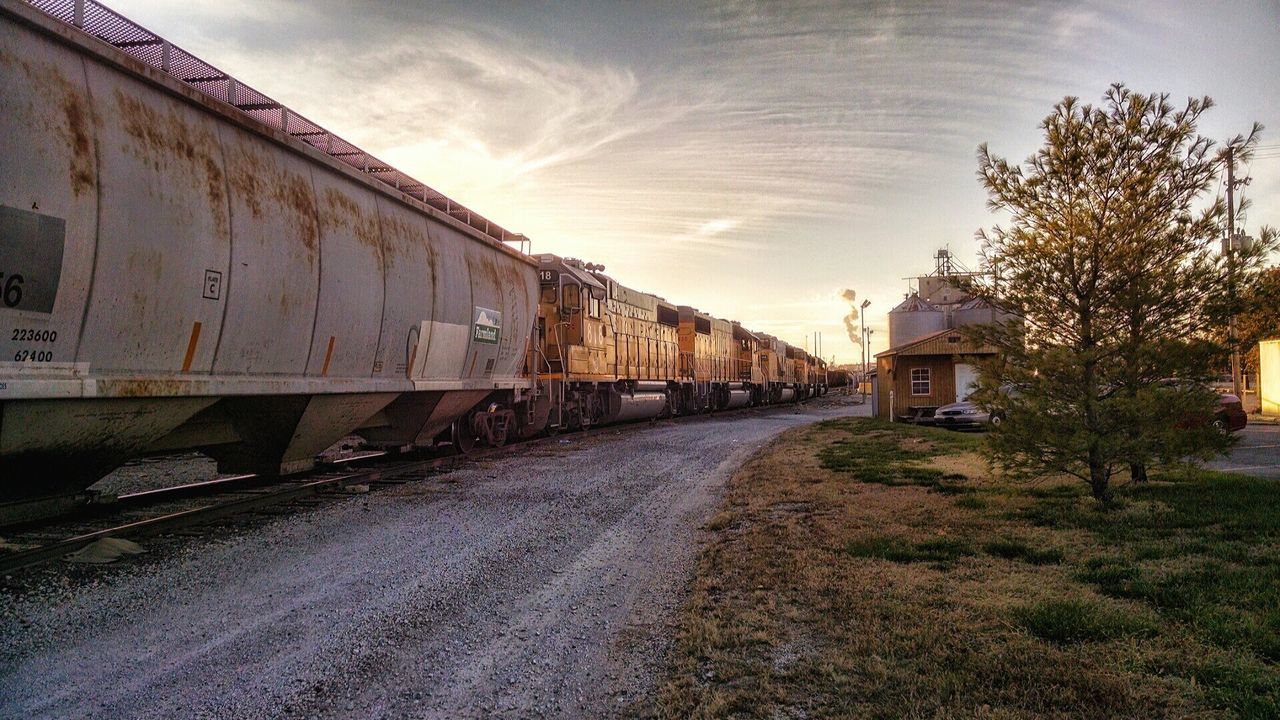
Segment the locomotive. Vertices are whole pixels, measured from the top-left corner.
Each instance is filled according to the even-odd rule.
[[[526,240],[387,164],[251,87],[92,0],[0,0],[0,475],[0,524],[52,514],[85,500],[85,489],[119,465],[141,455],[195,448],[215,459],[221,472],[294,473],[312,468],[317,454],[353,432],[375,447],[407,449],[449,441],[459,448],[612,422],[798,400],[825,390],[825,365],[797,347],[622,285],[591,263],[521,251]]]
[[[676,305],[663,298],[624,286],[604,273],[605,267],[551,254],[539,254],[537,275],[539,303],[523,374],[531,383],[526,394],[499,390],[458,419],[452,438],[465,449],[478,441],[499,446],[509,438],[610,423],[797,401],[827,392],[826,362],[771,335],[753,333],[737,322],[717,318],[689,306]]]

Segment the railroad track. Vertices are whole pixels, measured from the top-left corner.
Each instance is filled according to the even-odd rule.
[[[473,461],[516,450],[522,443],[498,448],[488,448],[463,455],[450,455],[404,460],[383,452],[362,454],[338,461],[335,465],[379,459],[379,463],[370,468],[344,469],[329,467],[306,475],[266,479],[253,475],[242,475],[122,495],[113,503],[77,516],[57,518],[7,537],[8,545],[35,545],[0,555],[0,574],[60,558],[104,538],[138,538],[175,531],[324,494],[331,494],[351,485],[390,485],[423,479],[429,475]],[[192,499],[208,501],[197,506],[175,509],[171,505]],[[110,522],[104,527],[95,527],[127,515],[124,522]],[[160,512],[137,518],[156,507]]]
[[[57,518],[6,538],[9,545],[31,546],[0,554],[0,574],[58,559],[105,538],[137,538],[172,532],[325,494],[333,494],[353,485],[394,485],[417,480],[470,463],[568,439],[583,439],[610,432],[626,431],[628,425],[608,425],[554,436],[534,438],[496,448],[479,449],[469,453],[410,459],[381,452],[363,453],[334,462],[334,466],[371,461],[371,468],[328,467],[304,476],[265,479],[254,475],[240,475],[122,495],[114,502],[78,516]],[[782,405],[669,418],[657,422],[684,422],[707,421],[724,414],[745,412],[772,413],[796,405]],[[194,507],[174,508],[175,503],[204,498],[207,502]],[[634,423],[630,427],[647,426],[653,423]],[[161,511],[145,516],[149,508]],[[124,522],[106,522],[119,519],[125,514]]]

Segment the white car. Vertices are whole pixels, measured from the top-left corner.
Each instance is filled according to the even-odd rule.
[[[993,416],[974,402],[966,400],[939,407],[934,413],[933,424],[939,427],[958,429],[983,429],[989,426],[998,426],[1003,421],[999,414]]]

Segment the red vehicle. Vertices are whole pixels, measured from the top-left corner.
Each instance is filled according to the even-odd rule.
[[[1247,415],[1243,409],[1241,399],[1233,394],[1223,394],[1219,401],[1219,406],[1214,415],[1213,426],[1223,432],[1234,432],[1244,429],[1247,424]]]

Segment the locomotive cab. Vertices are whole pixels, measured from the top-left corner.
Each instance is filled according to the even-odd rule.
[[[599,374],[604,372],[607,361],[607,344],[608,327],[601,310],[608,291],[605,286],[589,273],[580,261],[562,259],[553,255],[539,255],[539,302],[538,315],[545,329],[542,345],[548,375],[579,374]]]

